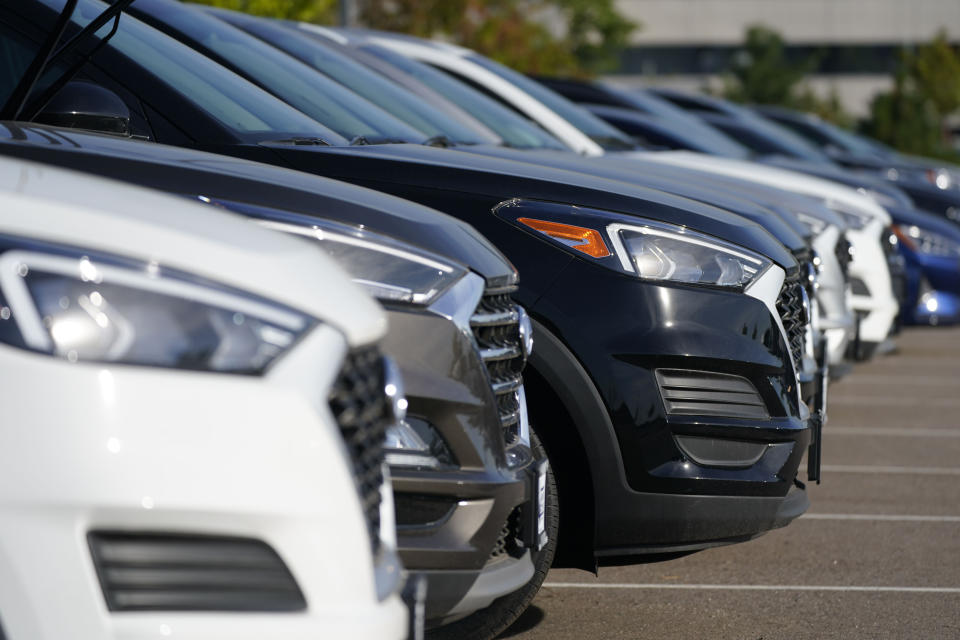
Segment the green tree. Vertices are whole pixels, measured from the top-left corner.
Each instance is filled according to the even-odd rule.
[[[321,23],[331,23],[335,21],[337,14],[338,0],[190,0],[198,3],[245,12],[252,14],[278,18]]]
[[[726,78],[724,94],[730,99],[741,102],[778,105],[791,105],[795,100],[795,91],[799,82],[818,65],[820,56],[813,55],[799,62],[792,62],[787,59],[784,42],[779,33],[762,25],[755,25],[748,28],[742,48],[735,53]]]
[[[901,54],[892,89],[877,95],[872,102],[870,118],[863,124],[863,131],[900,150],[916,154],[957,158],[949,149],[949,119],[960,110],[960,55],[950,43],[945,32],[941,31],[929,42],[921,45],[912,51],[904,50]]]
[[[360,5],[360,23],[372,28],[401,32],[428,38],[439,38],[474,49],[507,65],[526,72],[550,74],[587,74],[608,70],[615,67],[631,33],[638,25],[626,19],[616,11],[612,0],[428,0],[364,0]]]

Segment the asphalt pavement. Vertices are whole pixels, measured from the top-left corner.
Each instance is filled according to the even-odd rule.
[[[828,405],[829,422],[824,431],[823,484],[808,486],[811,503],[808,513],[787,527],[743,544],[709,550],[664,563],[600,569],[599,578],[581,570],[553,569],[530,609],[501,637],[519,640],[606,639],[867,639],[960,638],[960,328],[908,329],[897,338],[898,351],[856,366],[852,374],[830,386]]]

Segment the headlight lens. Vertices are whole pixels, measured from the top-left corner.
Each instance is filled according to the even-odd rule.
[[[355,282],[363,287],[373,296],[382,301],[428,306],[468,272],[467,268],[443,258],[379,234],[318,218],[290,214],[281,219],[260,219],[261,224],[269,228],[311,238],[320,242],[320,246],[350,274]]]
[[[106,362],[205,371],[259,374],[313,324],[306,315],[266,300],[152,265],[148,265],[54,247],[25,246],[5,250],[0,257],[0,317],[5,328],[0,331],[0,341],[75,361]]]
[[[899,240],[915,251],[928,255],[946,257],[960,257],[960,242],[938,233],[913,225],[896,225],[892,228]]]
[[[646,222],[643,226],[614,223],[608,226],[610,237],[625,270],[634,271],[640,278],[647,279],[739,288],[745,287],[770,265],[770,261],[756,254],[707,236],[678,227],[669,228],[659,223]]]
[[[824,202],[827,207],[842,217],[848,227],[854,230],[861,230],[875,218],[871,214],[858,210],[844,203],[829,200]]]
[[[560,204],[537,201],[512,200],[503,203],[495,209],[496,215],[532,232],[540,234],[560,248],[578,256],[586,257],[602,266],[649,280],[739,289],[743,290],[772,264],[769,259],[742,247],[684,227],[636,217]]]

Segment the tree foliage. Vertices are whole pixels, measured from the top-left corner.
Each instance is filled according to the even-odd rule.
[[[792,62],[787,59],[784,41],[778,32],[760,25],[748,27],[742,48],[737,51],[729,68],[726,81],[725,96],[736,101],[760,104],[791,105],[796,99],[795,93],[798,83],[819,63],[819,56],[815,55],[798,62]]]
[[[950,44],[945,32],[940,31],[931,41],[920,46],[914,51],[902,51],[892,90],[877,95],[872,102],[870,119],[862,126],[865,132],[903,151],[924,155],[950,156],[948,119],[960,109],[960,54]]]
[[[338,0],[190,0],[199,3],[263,16],[319,23],[332,23],[337,17]]]
[[[360,5],[359,21],[368,27],[445,40],[476,50],[509,66],[525,72],[551,74],[588,74],[609,70],[617,66],[620,52],[637,25],[620,15],[611,0],[364,0]]]

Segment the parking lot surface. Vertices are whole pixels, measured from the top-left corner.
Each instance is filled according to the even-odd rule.
[[[705,551],[669,562],[628,567],[601,568],[599,578],[579,570],[552,570],[531,608],[501,637],[522,640],[578,638],[762,639],[885,638],[960,638],[960,329],[910,329],[899,335],[897,351],[856,367],[849,376],[831,386],[824,440],[823,484],[810,486],[811,509],[799,521],[748,543]]]

